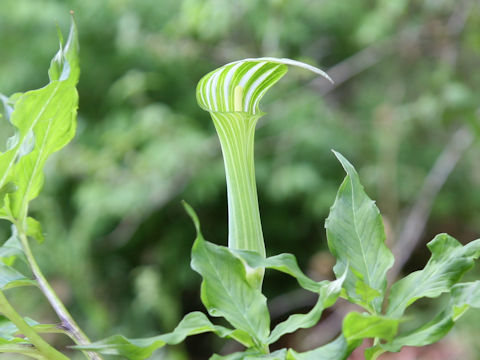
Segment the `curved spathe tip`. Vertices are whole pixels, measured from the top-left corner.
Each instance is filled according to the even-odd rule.
[[[249,58],[229,63],[227,65],[251,61],[255,62],[262,61],[266,61],[274,63],[288,65],[297,67],[305,69],[323,77],[333,84],[334,82],[328,74],[324,71],[314,66],[299,61],[286,58],[262,57],[260,58]]]
[[[322,70],[311,65],[299,61],[283,58],[263,57],[261,58],[249,58],[229,63],[205,75],[199,82],[197,88],[197,100],[201,108],[207,111],[214,112],[244,112],[252,114],[257,114],[260,112],[259,107],[260,100],[266,92],[272,86],[286,74],[289,65],[305,69],[323,77],[333,83],[332,79]]]

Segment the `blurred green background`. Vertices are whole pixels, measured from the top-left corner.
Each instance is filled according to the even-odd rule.
[[[264,98],[262,110],[267,112],[257,130],[256,165],[261,212],[268,254],[295,252],[303,269],[316,279],[331,278],[332,257],[328,254],[323,224],[344,174],[330,150],[340,151],[357,167],[369,195],[375,199],[385,218],[389,244],[406,264],[397,271],[407,273],[423,267],[429,255],[425,245],[436,233],[447,232],[465,243],[480,236],[480,146],[477,140],[480,126],[480,4],[473,0],[231,0],[0,0],[0,92],[6,94],[38,88],[48,83],[47,68],[58,47],[55,23],[66,33],[70,22],[69,11],[74,9],[80,35],[81,55],[80,105],[76,140],[49,162],[45,190],[32,205],[32,212],[42,223],[47,237],[44,245],[35,247],[42,268],[81,325],[94,340],[119,332],[130,337],[143,337],[170,331],[186,312],[202,309],[199,299],[200,277],[188,267],[194,230],[179,201],[184,198],[198,211],[207,240],[226,245],[227,234],[226,189],[219,145],[209,115],[197,108],[194,86],[204,74],[228,62],[248,57],[268,56],[287,57],[317,65],[330,72],[336,86],[295,68]],[[441,344],[419,350],[409,349],[383,359],[479,359],[480,314],[472,311]],[[306,311],[315,299],[297,290],[294,282],[277,274],[267,275],[265,290],[275,323],[294,311]],[[156,352],[152,359],[206,359],[213,351],[227,353],[236,347],[204,334],[187,340],[185,344]],[[326,324],[282,339],[280,345],[305,350],[328,340],[338,332],[345,305],[341,303],[324,315]],[[42,296],[30,288],[11,293],[23,313],[41,321],[57,321]],[[431,318],[444,299],[419,303],[409,314],[421,321]],[[0,242],[8,238],[10,229],[0,223]],[[0,143],[8,136],[7,127],[0,122]],[[477,269],[469,277],[480,277]]]

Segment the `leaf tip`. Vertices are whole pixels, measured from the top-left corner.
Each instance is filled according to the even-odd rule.
[[[357,173],[354,166],[339,152],[336,151],[332,149],[332,153],[333,152],[335,156],[341,164],[347,174],[347,175],[351,177],[356,175]]]
[[[196,230],[198,236],[201,232],[200,225],[200,222],[196,213],[192,207],[184,200],[182,200],[181,203],[187,213],[193,222]]]

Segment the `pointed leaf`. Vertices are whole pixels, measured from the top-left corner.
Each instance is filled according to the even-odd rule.
[[[258,354],[258,351],[253,349],[247,349],[246,351],[242,352],[237,352],[227,355],[222,355],[214,354],[208,359],[211,360],[244,360],[246,355],[253,354]]]
[[[63,43],[63,37],[61,32],[58,28],[59,40],[59,50],[52,60],[50,66],[48,73],[51,81],[58,80],[68,80],[74,83],[78,82],[80,72],[79,70],[78,49],[79,51],[78,34],[74,18],[72,17],[70,32],[66,44]]]
[[[392,339],[397,333],[400,320],[377,315],[373,315],[364,313],[362,314],[355,312],[351,312],[344,318],[342,329],[342,333],[348,342],[369,338]]]
[[[286,358],[287,351],[286,349],[282,349],[273,352],[269,354],[265,354],[249,355],[244,358],[246,360],[285,360]]]
[[[385,351],[395,352],[400,351],[403,346],[423,346],[431,344],[439,340],[447,334],[453,326],[456,321],[470,308],[480,309],[480,281],[457,284],[451,288],[451,300],[444,310],[431,321],[418,328],[398,336],[390,342],[379,345]]]
[[[26,261],[24,252],[22,246],[18,237],[17,230],[14,224],[11,226],[12,234],[10,237],[0,248],[0,258],[6,265],[11,266],[16,258],[19,257],[23,260]]]
[[[264,354],[257,351],[253,351],[250,349],[244,352],[238,352],[228,355],[223,356],[215,354],[210,357],[209,360],[285,360],[287,351],[283,349],[273,352],[269,354]]]
[[[266,58],[246,59],[233,62],[225,65],[205,75],[199,82],[197,86],[197,100],[200,107],[206,111],[215,112],[231,112],[236,111],[245,112],[251,114],[260,114],[259,105],[260,100],[269,88],[275,84],[287,71],[287,65],[299,67],[306,69],[324,77],[330,81],[331,80],[326,73],[319,69],[301,62],[289,59],[284,59],[265,57]]]
[[[0,119],[3,115],[7,121],[10,122],[10,118],[13,111],[13,105],[11,99],[10,99],[6,96],[2,94],[0,94],[0,101],[2,105],[2,111],[0,114]]]
[[[390,339],[394,337],[398,329],[399,320],[376,315],[362,314],[352,312],[347,315],[343,321],[342,334],[334,341],[317,349],[302,353],[298,353],[290,349],[288,352],[287,360],[314,360],[318,359],[333,360],[345,360],[362,342],[366,338],[373,338]]]
[[[231,354],[222,356],[222,355],[215,354],[210,357],[209,360],[243,360],[245,355],[245,352],[237,352]]]
[[[307,277],[300,269],[294,255],[290,254],[282,254],[264,259],[265,258],[257,253],[252,251],[234,250],[233,252],[246,264],[248,269],[272,269],[283,272],[295,278],[302,287],[307,290],[320,294],[317,303],[311,311],[305,314],[294,314],[276,326],[268,338],[268,343],[273,343],[285,334],[294,332],[300,328],[308,328],[317,324],[324,309],[333,305],[339,296],[346,273],[336,281],[332,282],[327,281],[317,282]]]
[[[67,82],[55,81],[44,88],[26,93],[16,106],[11,119],[21,132],[25,133],[16,147],[3,154],[2,158],[8,154],[8,162],[4,165],[12,167],[13,163],[20,153],[21,147],[30,137],[34,137],[34,146],[32,151],[20,158],[10,174],[12,180],[18,187],[17,191],[10,195],[12,214],[17,217],[25,213],[28,202],[37,196],[43,184],[43,167],[48,157],[53,153],[59,150],[71,140],[75,132],[75,122],[78,97],[75,87]]]
[[[251,335],[259,346],[265,343],[270,331],[270,319],[265,297],[257,286],[249,282],[246,265],[228,248],[213,244],[205,241],[201,232],[199,219],[192,207],[184,201],[184,207],[195,225],[197,236],[192,249],[192,256],[191,267],[202,276],[201,298],[210,315],[218,317],[223,317],[236,328],[242,330]]]
[[[287,360],[315,360],[319,359],[326,360],[345,360],[362,342],[366,338],[374,338],[391,339],[397,332],[399,320],[386,318],[381,316],[352,312],[345,317],[342,328],[342,335],[332,342],[317,349],[302,353],[298,353],[290,349],[288,352]]]
[[[2,263],[0,263],[0,290],[5,290],[16,287],[23,286],[29,286],[36,285],[36,281],[29,279],[19,272],[13,268]]]
[[[7,336],[6,338],[0,329],[0,353],[6,353],[19,354],[27,356],[33,358],[41,360],[47,360],[37,349],[24,338]]]
[[[69,77],[53,80],[44,88],[28,92],[19,96],[15,104],[10,120],[16,129],[16,135],[9,141],[8,150],[0,155],[0,190],[9,182],[13,182],[17,187],[17,191],[8,195],[10,208],[13,215],[18,218],[26,214],[28,202],[37,196],[43,184],[43,168],[47,157],[67,144],[73,136],[75,131],[75,122],[78,97],[75,87],[78,76],[78,64],[75,46],[76,33],[73,25],[71,33],[72,42],[64,56],[69,59],[70,66]]]
[[[223,317],[235,327],[249,333],[260,344],[265,343],[268,337],[270,320],[265,298],[258,288],[248,282],[245,265],[227,248],[206,242],[199,232],[192,250],[192,268],[202,276],[201,298],[210,315],[218,317]]]
[[[474,265],[474,260],[480,256],[480,239],[472,242],[464,246],[452,237],[446,234],[439,234],[427,245],[432,253],[431,258],[423,270],[417,271],[408,275],[394,284],[391,289],[387,311],[387,316],[399,317],[403,314],[406,308],[418,299],[424,297],[434,298],[449,290]]]
[[[26,234],[31,237],[35,239],[39,244],[43,243],[44,239],[43,231],[40,223],[35,219],[31,217],[27,217],[27,230]]]
[[[381,346],[378,345],[365,349],[364,353],[365,359],[366,360],[376,360],[378,357],[379,356],[386,352]]]
[[[1,209],[4,205],[4,200],[6,195],[10,193],[13,193],[17,189],[16,185],[12,182],[7,182],[7,183],[3,185],[4,186],[0,188],[0,207]]]
[[[30,318],[26,317],[24,319],[28,325],[35,329],[39,333],[57,333],[62,334],[69,335],[64,327],[51,324],[42,324]],[[25,343],[25,338],[17,338],[16,335],[22,335],[21,331],[18,329],[16,325],[9,321],[4,321],[0,323],[0,338],[5,339],[9,341],[16,339],[20,339]]]
[[[334,152],[336,156],[346,171],[347,175],[340,187],[334,204],[326,221],[327,236],[329,248],[337,260],[334,270],[336,274],[342,274],[348,265],[349,271],[344,286],[349,298],[356,303],[372,311],[380,312],[386,285],[386,273],[393,263],[393,256],[390,250],[385,246],[385,236],[382,219],[378,209],[373,201],[366,194],[355,169],[341,154]],[[377,292],[380,296],[372,297],[373,291],[364,292],[367,287]],[[366,286],[359,284],[363,282]]]
[[[287,360],[345,360],[352,353],[354,349],[360,345],[361,341],[354,341],[349,344],[345,338],[341,334],[339,337],[330,343],[325,345],[321,347],[307,352],[299,353],[291,349],[288,352],[287,356]]]
[[[286,253],[266,258],[262,257],[257,252],[248,251],[234,250],[234,253],[252,269],[271,269],[279,271],[294,277],[298,282],[300,286],[309,291],[319,293],[324,287],[330,283],[327,281],[317,282],[307,277],[301,270],[294,255]]]
[[[276,341],[285,334],[294,332],[300,328],[308,328],[317,324],[324,309],[333,305],[339,296],[346,273],[337,281],[331,282],[327,281],[317,282],[307,277],[300,269],[294,255],[290,254],[282,254],[267,258],[266,259],[257,253],[252,251],[247,251],[235,250],[234,253],[246,264],[248,269],[273,269],[287,274],[295,278],[302,287],[307,290],[320,294],[317,303],[311,311],[305,314],[294,314],[276,326],[268,338],[268,343],[272,343]]]
[[[268,341],[269,344],[276,341],[282,336],[288,333],[292,333],[301,328],[309,328],[317,324],[325,308],[332,306],[336,301],[339,296],[346,273],[345,275],[339,279],[330,283],[325,283],[319,292],[319,297],[317,303],[313,309],[306,314],[294,314],[290,316],[284,321],[278,324],[272,331]]]
[[[153,337],[140,339],[128,339],[120,335],[116,335],[94,343],[86,345],[71,347],[80,350],[89,350],[108,355],[119,355],[131,360],[142,360],[150,357],[155,350],[162,347],[166,344],[174,345],[180,343],[188,336],[199,334],[207,332],[212,332],[223,338],[237,338],[238,331],[225,328],[225,327],[213,325],[203,313],[199,312],[193,312],[186,315],[173,332]]]
[[[4,320],[0,322],[0,344],[14,343],[27,342],[24,338],[20,338],[15,336],[17,334],[18,330],[18,329],[14,324],[7,320]]]

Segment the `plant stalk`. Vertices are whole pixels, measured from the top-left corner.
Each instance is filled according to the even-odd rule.
[[[229,248],[243,250],[255,251],[264,257],[266,254],[261,223],[255,178],[254,159],[254,137],[255,127],[260,115],[252,115],[242,112],[234,112],[228,113],[212,112],[211,115],[217,131],[220,141],[224,160],[227,185],[229,230],[228,241]]]
[[[46,279],[39,267],[29,245],[27,236],[21,227],[17,225],[18,234],[28,262],[34,276],[38,283],[41,290],[62,322],[62,326],[71,334],[71,336],[77,345],[86,345],[90,344],[90,341],[86,335],[81,329],[71,315]],[[103,360],[96,352],[85,352],[85,355],[91,360]]]
[[[6,297],[2,291],[0,291],[0,312],[14,324],[15,324],[22,334],[26,336],[31,343],[37,348],[40,353],[50,360],[70,360],[66,356],[51,346],[29,325],[26,322],[17,312],[11,305]]]

